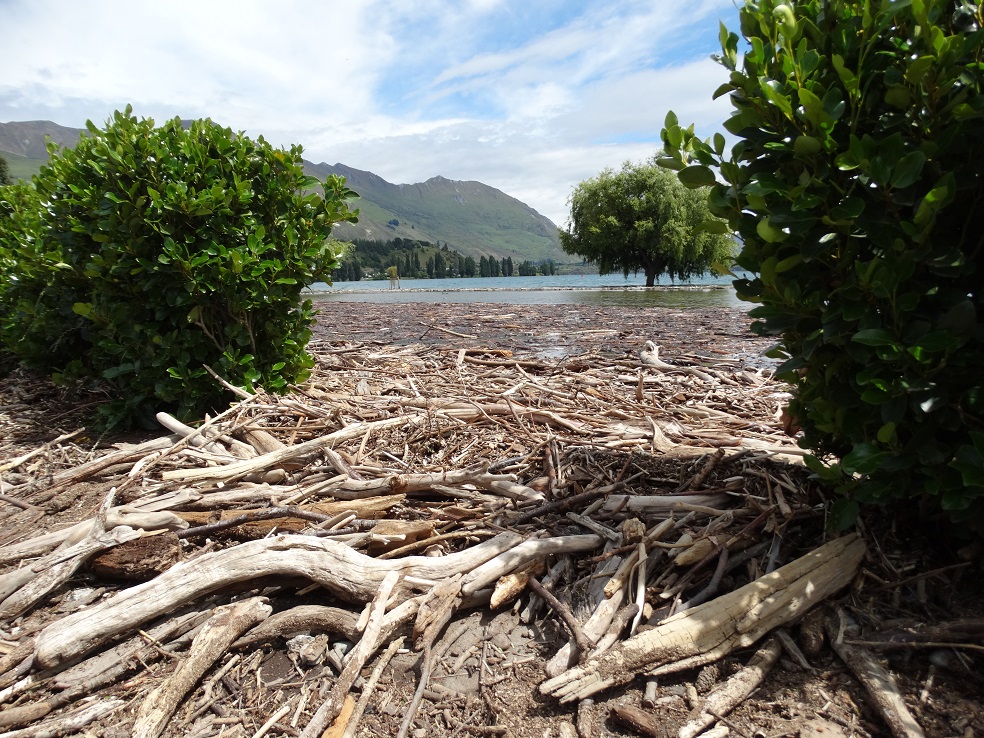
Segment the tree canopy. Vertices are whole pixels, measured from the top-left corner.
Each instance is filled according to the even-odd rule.
[[[6,158],[0,155],[0,186],[11,184],[12,181],[9,175],[9,166]]]
[[[704,273],[712,263],[730,260],[735,246],[733,238],[725,233],[711,233],[699,226],[712,219],[703,190],[689,190],[674,175],[650,161],[642,164],[625,163],[618,173],[608,168],[594,178],[581,182],[574,190],[569,200],[571,214],[566,230],[560,230],[561,245],[566,253],[578,255],[598,264],[600,273],[645,271],[647,286],[653,286],[657,277],[662,274],[681,279]]]

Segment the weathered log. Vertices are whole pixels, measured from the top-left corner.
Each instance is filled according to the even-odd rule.
[[[36,644],[35,636],[23,637],[8,653],[0,656],[0,690],[5,690],[30,669],[33,663],[33,654]]]
[[[91,691],[98,689],[114,681],[131,670],[144,666],[151,660],[161,655],[159,645],[179,638],[203,623],[210,615],[209,610],[193,610],[172,617],[133,637],[54,676],[51,683],[58,690],[70,690],[83,687]]]
[[[401,594],[411,589],[405,579],[433,581],[473,569],[520,543],[523,538],[517,534],[505,533],[461,552],[442,557],[419,556],[380,561],[359,553],[343,543],[307,536],[280,536],[242,544],[178,564],[151,581],[135,586],[91,607],[68,616],[46,627],[39,637],[36,653],[37,663],[46,668],[87,653],[117,635],[199,597],[228,585],[269,575],[305,576],[348,601],[365,602],[372,600],[387,571],[402,572]]]
[[[661,674],[697,667],[717,660],[735,649],[750,646],[773,629],[797,619],[812,607],[851,581],[866,550],[865,544],[855,533],[836,539],[769,574],[761,577],[733,592],[672,616],[654,628],[634,636],[599,657],[544,682],[540,686],[541,692],[567,702],[588,697],[611,686],[627,683],[640,673]]]
[[[515,475],[489,473],[487,464],[471,466],[461,470],[451,470],[431,473],[390,475],[379,479],[358,480],[350,478],[334,485],[328,485],[323,489],[339,500],[352,500],[381,495],[399,493],[406,494],[428,490],[436,486],[451,486],[471,484],[499,495],[526,502],[544,500],[543,494],[517,482]]]
[[[351,501],[337,501],[312,503],[299,506],[301,509],[325,515],[336,515],[346,511],[353,511],[358,518],[366,520],[381,518],[386,512],[406,499],[406,495],[396,494]],[[250,513],[261,508],[250,508],[231,510],[215,510],[214,498],[217,493],[206,495],[192,507],[204,509],[176,513],[190,525],[199,526],[216,519],[220,521]],[[241,527],[244,535],[252,537],[262,537],[268,535],[274,524],[282,532],[296,532],[306,527],[309,523],[298,518],[280,517],[273,522],[265,521],[261,524],[244,523]]]
[[[609,513],[621,513],[646,516],[663,514],[682,509],[689,505],[697,505],[710,508],[718,508],[731,505],[734,498],[725,494],[672,494],[668,495],[610,495],[602,508],[602,512]]]
[[[94,701],[67,715],[52,719],[43,723],[26,728],[0,733],[0,738],[55,738],[62,736],[75,734],[87,725],[114,712],[126,704],[125,700],[113,698],[105,700]]]
[[[232,648],[237,649],[265,643],[277,638],[288,638],[295,635],[313,630],[333,633],[341,635],[348,640],[356,641],[361,633],[357,626],[357,618],[350,611],[334,607],[314,605],[302,605],[272,615],[251,630],[233,644]]]

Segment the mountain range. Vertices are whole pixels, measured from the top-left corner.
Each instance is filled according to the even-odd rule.
[[[340,164],[314,163],[304,160],[304,169],[309,174],[323,179],[330,174],[345,176],[348,187],[360,195],[352,206],[360,209],[359,223],[340,224],[334,234],[344,241],[359,238],[383,241],[400,238],[446,244],[465,256],[511,257],[518,261],[568,260],[561,248],[555,224],[529,206],[497,189],[476,181],[456,181],[437,176],[417,184],[393,184],[372,173]],[[7,159],[11,177],[28,179],[47,161],[46,138],[66,147],[73,147],[85,130],[61,126],[50,121],[0,122],[0,153]]]

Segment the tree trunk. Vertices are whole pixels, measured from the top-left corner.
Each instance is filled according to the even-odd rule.
[[[655,265],[650,265],[645,268],[646,282],[646,287],[653,287],[655,284],[655,279],[657,275],[657,269]]]

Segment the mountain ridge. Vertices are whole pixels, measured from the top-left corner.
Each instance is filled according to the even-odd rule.
[[[375,173],[339,163],[333,165],[303,161],[305,172],[322,180],[331,173],[345,176],[348,187],[360,196],[352,205],[360,209],[359,223],[337,225],[334,235],[343,240],[361,238],[384,241],[400,238],[446,244],[466,256],[491,256],[536,261],[565,259],[555,224],[528,205],[500,190],[475,180],[454,180],[438,175],[417,183],[393,184]],[[46,136],[61,146],[74,146],[84,130],[59,125],[49,121],[0,122],[0,152],[17,158],[11,174],[25,178],[40,168],[47,159]]]

